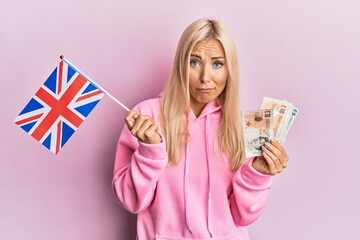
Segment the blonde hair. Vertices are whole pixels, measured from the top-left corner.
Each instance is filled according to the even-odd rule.
[[[189,71],[190,55],[195,45],[199,42],[210,39],[216,39],[221,43],[224,50],[229,74],[225,88],[218,98],[218,102],[222,107],[222,114],[220,126],[218,132],[218,140],[220,145],[221,151],[225,153],[230,160],[230,166],[231,170],[235,170],[244,163],[245,159],[244,152],[244,147],[240,114],[238,94],[239,88],[239,77],[237,56],[235,46],[229,33],[222,25],[220,21],[202,18],[190,24],[183,33],[179,41],[170,78],[161,94],[162,98],[161,103],[161,114],[160,116],[162,129],[166,140],[166,145],[168,154],[169,164],[177,164],[189,135],[187,128],[188,124],[187,118],[190,108]]]

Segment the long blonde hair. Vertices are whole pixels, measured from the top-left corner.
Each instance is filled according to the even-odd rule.
[[[244,147],[240,114],[238,94],[239,90],[239,77],[237,56],[234,43],[228,31],[222,25],[220,21],[202,18],[190,24],[183,33],[178,44],[171,76],[162,93],[161,108],[161,125],[166,141],[166,145],[168,154],[169,164],[176,164],[179,160],[184,146],[189,134],[187,130],[187,118],[190,108],[189,73],[190,55],[195,45],[199,42],[210,39],[216,39],[222,44],[225,54],[229,74],[225,88],[218,98],[219,103],[222,108],[222,114],[220,126],[218,132],[218,140],[222,151],[227,155],[230,160],[230,166],[231,170],[235,170],[244,163],[245,159],[244,152]]]

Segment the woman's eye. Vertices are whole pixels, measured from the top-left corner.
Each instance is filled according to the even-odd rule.
[[[216,62],[213,64],[215,68],[219,68],[223,66],[224,64],[221,62]]]
[[[199,61],[195,60],[191,60],[190,63],[190,65],[196,67],[194,66],[199,66],[200,65]]]

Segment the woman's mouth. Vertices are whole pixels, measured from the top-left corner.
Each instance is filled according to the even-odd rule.
[[[214,89],[212,88],[197,88],[197,91],[201,93],[209,93]]]

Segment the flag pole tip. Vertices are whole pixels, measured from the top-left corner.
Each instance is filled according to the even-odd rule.
[[[60,55],[60,59],[64,59],[64,55]]]

